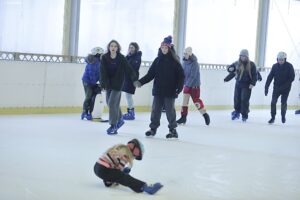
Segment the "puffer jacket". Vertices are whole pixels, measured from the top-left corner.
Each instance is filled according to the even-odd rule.
[[[89,55],[88,56],[85,60],[87,64],[85,68],[85,69],[84,73],[82,77],[82,81],[90,85],[97,85],[95,84],[99,81],[100,73],[100,58],[99,56]]]

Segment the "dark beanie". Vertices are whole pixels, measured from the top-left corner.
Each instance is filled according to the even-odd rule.
[[[172,36],[167,36],[169,37],[164,38],[163,43],[162,41],[161,46],[166,46],[171,47],[172,43]]]

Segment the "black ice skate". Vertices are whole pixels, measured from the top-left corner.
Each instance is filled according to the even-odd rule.
[[[273,124],[275,122],[275,118],[273,116],[268,122],[269,124]]]
[[[152,129],[152,128],[146,132],[145,135],[148,136],[155,136],[156,132],[156,129]]]
[[[285,115],[284,117],[283,115],[281,119],[283,124],[284,122],[285,124],[286,120]]]
[[[181,118],[176,121],[178,125],[185,124],[186,122],[186,116],[181,116]]]
[[[210,118],[208,114],[209,113],[204,113],[203,116],[205,120],[205,124],[208,125],[210,124]]]
[[[166,136],[167,139],[174,138],[178,138],[178,134],[176,130],[177,129],[170,129],[168,134]]]

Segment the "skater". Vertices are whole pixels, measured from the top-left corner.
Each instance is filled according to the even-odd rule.
[[[202,100],[200,98],[200,83],[201,85],[200,78],[199,65],[197,61],[197,57],[193,54],[192,49],[191,47],[187,47],[184,52],[183,64],[184,74],[185,75],[184,82],[183,97],[183,101],[181,111],[181,118],[177,120],[178,125],[179,124],[185,124],[187,119],[189,101],[190,97],[191,97],[196,107],[200,112],[203,115],[206,125],[210,125],[210,118],[208,114],[204,108],[204,104]]]
[[[133,96],[135,92],[135,88],[132,81],[129,76],[125,76],[125,80],[122,91],[124,91],[126,96],[127,104],[128,108],[127,109],[127,113],[123,115],[123,119],[126,120],[134,120],[135,118],[135,112],[134,107]],[[136,42],[132,42],[129,44],[128,53],[126,57],[126,58],[129,64],[132,66],[136,73],[137,77],[139,77],[139,68],[140,70],[142,52],[140,51],[139,50],[139,46]]]
[[[145,192],[149,194],[154,194],[164,186],[159,183],[156,183],[152,185],[149,185],[146,183],[133,177],[129,174],[133,165],[133,161],[134,159],[138,160],[142,160],[144,154],[144,150],[143,145],[139,140],[133,139],[127,143],[127,145],[123,144],[119,144],[112,147],[107,150],[97,161],[94,166],[94,171],[97,176],[103,180],[105,186],[109,187],[113,185],[120,184],[129,188],[138,193]]]
[[[163,104],[165,107],[167,119],[169,123],[168,127],[170,132],[166,136],[166,138],[178,138],[178,134],[176,130],[177,125],[176,118],[176,113],[174,104],[175,102],[175,98],[177,98],[179,93],[182,91],[184,79],[184,73],[181,65],[177,57],[171,49],[172,37],[168,35],[161,44],[158,56],[153,62],[146,75],[134,83],[135,87],[140,87],[154,79],[153,84],[152,95],[154,96],[152,105],[150,129],[144,134],[147,136],[155,136],[157,129],[160,125],[160,121],[162,110]]]
[[[267,96],[269,87],[274,78],[273,89],[271,104],[271,119],[267,122],[272,125],[275,121],[276,111],[276,106],[279,96],[281,96],[281,119],[282,123],[286,122],[287,101],[291,87],[293,80],[294,82],[295,74],[294,69],[292,64],[286,61],[287,59],[287,54],[284,52],[279,52],[277,56],[277,63],[274,64],[267,78],[265,86],[265,96]]]
[[[251,95],[252,88],[254,87],[257,81],[258,76],[255,63],[249,60],[249,54],[247,49],[244,49],[240,51],[239,60],[235,62],[227,68],[229,72],[230,70],[230,74],[223,80],[226,82],[230,80],[234,77],[236,79],[234,95],[234,110],[232,113],[232,120],[239,119],[241,113],[242,117],[242,122],[246,122],[248,118],[248,113],[250,112],[249,107],[249,103]]]
[[[124,120],[122,116],[122,113],[120,108],[121,92],[123,86],[125,75],[128,75],[132,81],[136,81],[137,77],[132,67],[128,63],[125,57],[120,53],[121,47],[119,43],[115,40],[111,40],[107,47],[107,53],[103,54],[101,61],[100,76],[101,76],[100,81],[101,88],[104,88],[106,91],[106,100],[109,110],[109,122],[110,126],[107,130],[107,134],[112,135],[117,134],[117,130],[124,124]]]
[[[95,100],[97,93],[101,92],[101,88],[98,87],[97,82],[99,81],[100,73],[100,58],[103,53],[103,49],[100,47],[96,47],[91,50],[91,54],[89,54],[85,60],[87,64],[86,65],[82,80],[85,93],[85,99],[83,105],[83,111],[81,115],[81,119],[84,120],[82,119],[92,120],[92,114],[94,107]]]

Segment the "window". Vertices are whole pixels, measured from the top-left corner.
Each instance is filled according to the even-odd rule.
[[[258,1],[252,0],[189,0],[187,22],[186,46],[191,46],[200,63],[204,63],[227,64],[231,63],[238,58],[239,53],[241,49],[248,49],[251,61],[255,59],[255,52],[258,6]]]
[[[172,35],[173,31],[174,0],[125,0],[82,0],[80,12],[81,12],[79,29],[79,45],[78,54],[82,56],[87,55],[94,46],[99,46],[106,50],[106,47],[110,40],[115,39],[119,42],[122,48],[122,53],[126,55],[129,43],[134,41],[138,43],[143,54],[142,59],[152,61],[157,55],[158,49],[165,36]]]
[[[288,62],[292,63],[295,69],[300,69],[300,28],[299,24],[300,14],[300,1],[292,0],[273,0],[270,2],[269,21],[268,27],[267,46],[265,66],[268,67],[272,67],[273,64],[277,62],[276,59],[279,51],[283,51],[287,53],[287,58]]]
[[[0,50],[3,51],[36,53],[53,54],[62,54],[63,27],[64,1],[60,0],[42,0],[44,1],[36,0],[1,0],[0,3]]]

